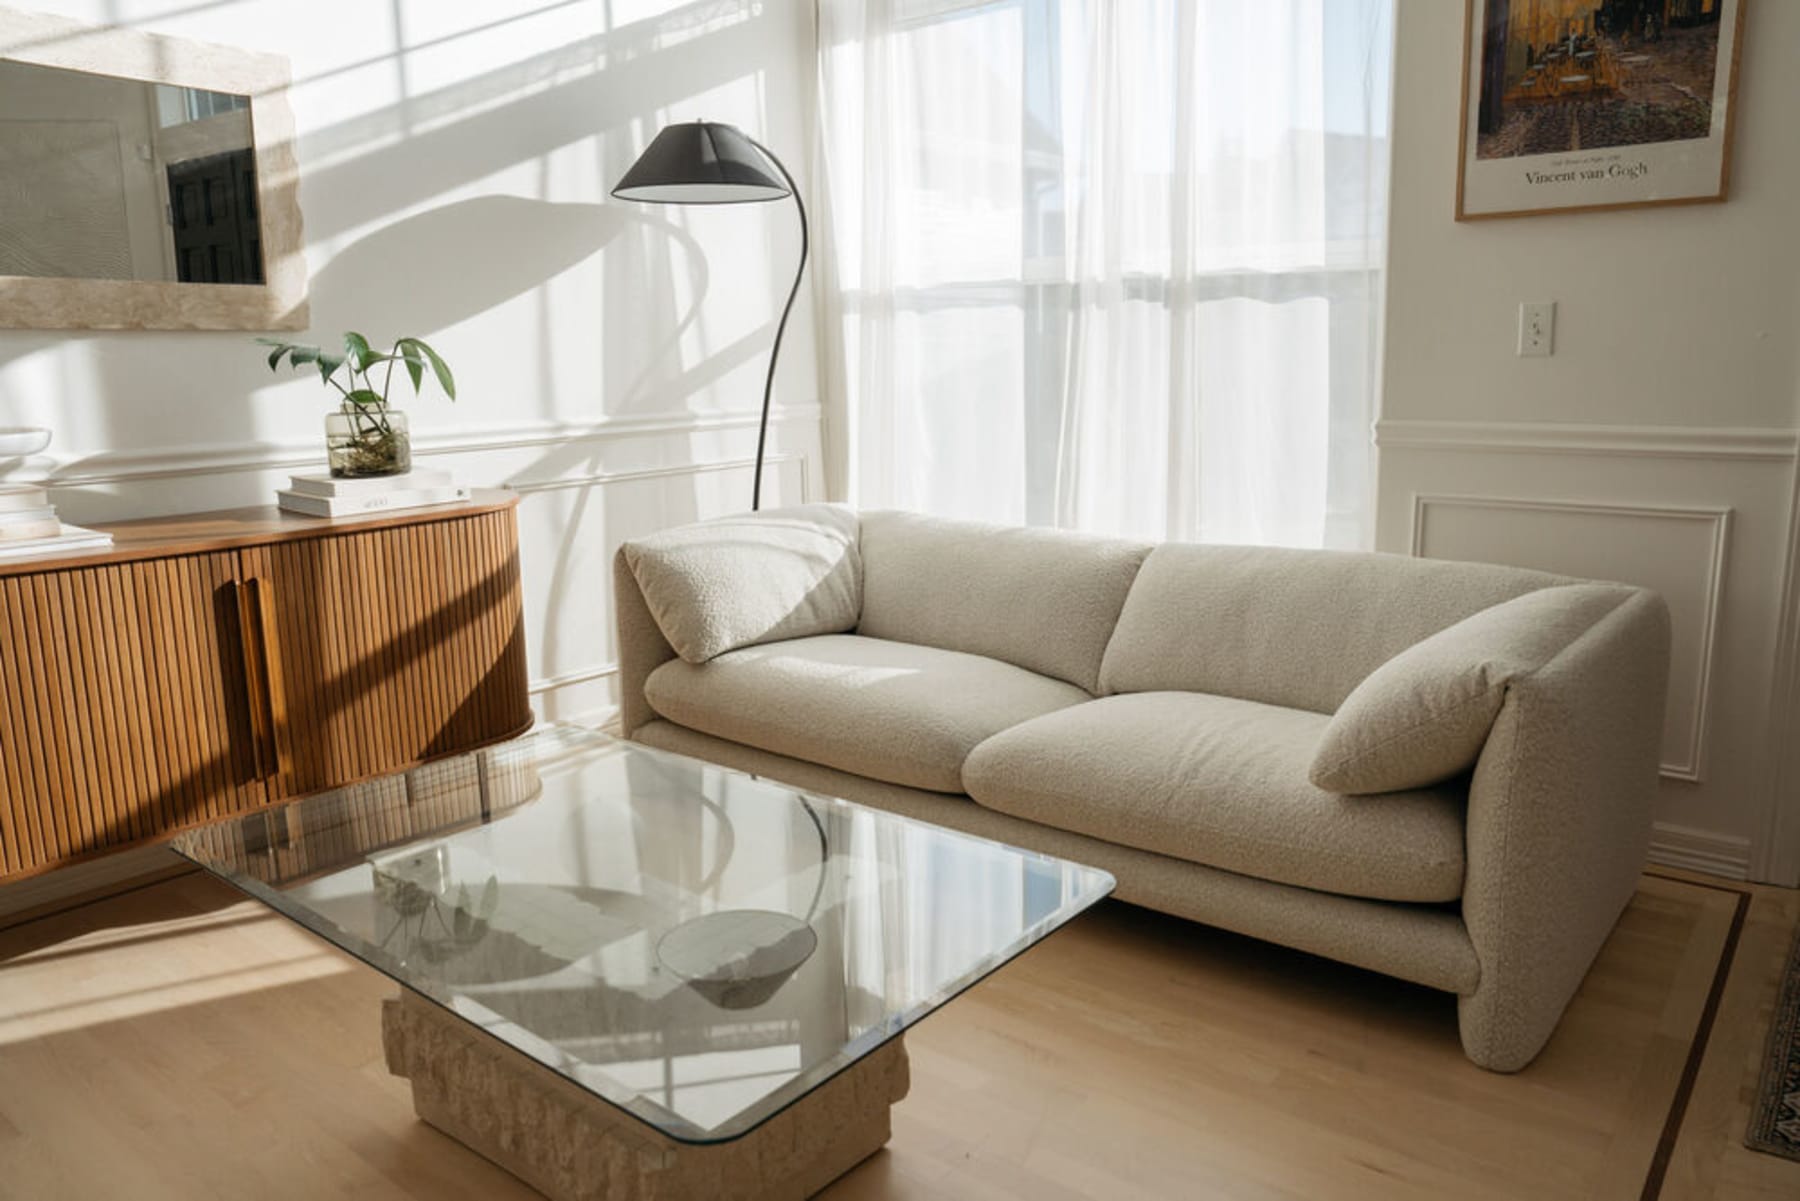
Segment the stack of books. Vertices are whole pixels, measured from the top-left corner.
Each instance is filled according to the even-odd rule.
[[[456,485],[449,471],[415,470],[405,474],[384,477],[340,478],[324,474],[292,476],[290,489],[277,491],[279,507],[288,511],[319,517],[341,517],[463,502],[470,498],[470,489]]]
[[[57,552],[106,548],[112,545],[112,535],[62,523],[44,488],[33,485],[0,485],[0,561]]]

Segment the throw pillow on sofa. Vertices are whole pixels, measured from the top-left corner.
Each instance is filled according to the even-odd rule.
[[[1400,652],[1369,675],[1342,703],[1323,734],[1308,773],[1314,785],[1343,795],[1406,791],[1439,783],[1473,766],[1503,705],[1507,684],[1542,667],[1628,597],[1634,590],[1618,585],[1584,584],[1544,588],[1482,610]]]
[[[856,627],[861,611],[862,574],[856,513],[842,505],[812,504],[729,517],[671,529],[623,544],[624,557],[660,630],[681,659],[697,665],[734,649],[773,641],[846,632]]]

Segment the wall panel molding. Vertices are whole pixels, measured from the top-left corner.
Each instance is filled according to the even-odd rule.
[[[115,485],[144,481],[247,472],[291,470],[318,466],[324,458],[323,437],[301,441],[236,443],[197,448],[110,452],[85,456],[39,456],[12,472],[0,473],[0,482],[34,483],[58,489]],[[412,440],[415,457],[462,454],[563,445],[572,442],[617,440],[756,428],[761,416],[758,410],[708,413],[666,412],[575,423],[545,421],[473,428],[445,434],[420,434]],[[774,406],[770,414],[771,425],[820,420],[820,405]]]
[[[1765,813],[1754,869],[1756,879],[1790,887],[1800,886],[1800,741],[1793,734],[1800,722],[1800,472],[1796,473],[1791,487],[1784,561],[1776,620],[1774,678],[1769,701],[1765,753],[1767,761],[1762,771]]]
[[[1468,422],[1385,418],[1374,425],[1374,443],[1384,450],[1587,455],[1792,462],[1800,453],[1800,430],[1742,427],[1672,427],[1572,424],[1545,422]]]
[[[1698,567],[1704,572],[1705,583],[1697,637],[1697,659],[1692,668],[1694,697],[1685,734],[1685,744],[1672,755],[1668,746],[1660,769],[1663,776],[1693,783],[1701,782],[1713,695],[1720,616],[1723,604],[1732,509],[1720,507],[1689,507],[1652,504],[1605,503],[1491,496],[1418,493],[1414,495],[1409,552],[1416,557],[1425,557],[1429,518],[1434,509],[1456,508],[1508,512],[1531,512],[1567,516],[1619,517],[1657,521],[1696,522],[1708,527],[1706,562]]]

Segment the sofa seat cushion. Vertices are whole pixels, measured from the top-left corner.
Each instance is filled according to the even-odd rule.
[[[1339,894],[1396,901],[1441,902],[1458,899],[1463,884],[1465,788],[1453,786],[1368,797],[1341,796],[1317,788],[1307,777],[1312,757],[1329,719],[1311,712],[1198,693],[1152,692],[1108,697],[1048,714],[998,734],[976,748],[963,768],[964,787],[979,804],[1012,816],[1254,877]]]
[[[670,721],[720,738],[884,781],[933,791],[960,793],[963,762],[976,745],[1017,724],[1091,699],[1082,689],[996,660],[963,653],[854,635],[828,635],[760,645],[723,654],[700,666],[673,659],[649,674],[644,691],[651,708]]]

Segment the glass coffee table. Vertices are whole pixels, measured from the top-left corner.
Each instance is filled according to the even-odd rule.
[[[554,1198],[803,1197],[816,1192],[888,1141],[890,1106],[908,1091],[903,1031],[1109,894],[1109,874],[564,725],[513,741],[182,834],[173,845],[181,854],[404,985],[381,1014],[388,1068],[411,1081],[417,1115]]]

